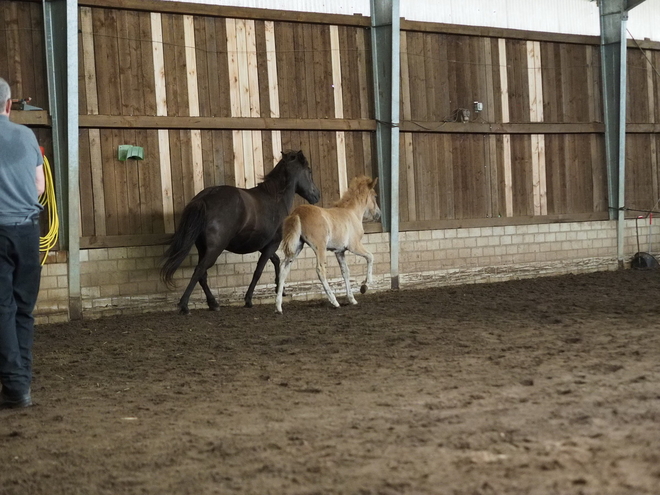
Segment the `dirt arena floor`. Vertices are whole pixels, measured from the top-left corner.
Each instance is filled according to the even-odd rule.
[[[272,305],[222,308],[221,312],[197,311],[186,317],[171,312],[38,327],[35,345],[34,408],[0,412],[0,491],[2,495],[151,494],[353,494],[357,495],[432,494],[471,495],[532,494],[657,495],[660,491],[660,273],[631,270],[490,284],[358,295],[359,306],[332,309],[326,301],[284,304],[284,316],[276,316]]]

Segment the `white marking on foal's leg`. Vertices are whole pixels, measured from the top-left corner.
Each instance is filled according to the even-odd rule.
[[[345,258],[345,254],[342,252],[336,252],[335,254],[340,267],[341,271],[345,284],[347,297],[350,304],[355,305],[357,304],[357,301],[352,293],[350,282],[350,276],[349,269],[346,262]]]
[[[276,309],[277,313],[282,314],[282,297],[284,286],[285,281],[290,271],[291,266],[293,259],[286,258],[282,264],[280,271],[280,276],[278,285],[277,289],[276,304]]]

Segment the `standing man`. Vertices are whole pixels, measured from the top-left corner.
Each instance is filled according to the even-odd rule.
[[[44,192],[45,184],[42,155],[34,133],[27,127],[10,122],[11,102],[10,86],[0,77],[0,380],[2,387],[0,395],[0,409],[21,408],[32,405],[30,389],[32,377],[32,350],[34,327],[33,311],[39,290],[41,266],[39,256],[40,233],[39,216],[42,209],[37,197]]]

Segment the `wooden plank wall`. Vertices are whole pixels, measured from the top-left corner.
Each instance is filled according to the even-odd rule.
[[[602,215],[607,212],[607,190],[602,122],[599,55],[597,44],[564,43],[442,33],[442,27],[418,29],[411,23],[402,33],[402,71],[401,204],[402,228],[431,228],[436,226],[465,224],[461,220],[494,219],[510,218],[509,223],[525,218]],[[483,111],[475,114],[474,105],[477,101],[483,103]],[[471,113],[466,122],[460,117],[463,108]],[[554,124],[551,134],[540,124]],[[594,122],[600,126],[595,133]]]
[[[374,118],[369,21],[359,16],[331,16],[141,0],[83,0],[79,9],[81,221],[84,247],[120,246],[161,242],[172,231],[185,204],[202,188],[222,183],[250,187],[271,169],[284,149],[302,149],[310,159],[325,207],[333,204],[352,176],[362,173],[377,176],[374,148]],[[401,50],[401,229],[419,229],[606,218],[607,202],[598,39],[592,38],[402,21]],[[629,208],[652,209],[660,196],[660,84],[656,70],[660,65],[658,44],[644,42],[643,50],[632,45],[629,50],[628,160],[627,191]],[[0,2],[0,64],[16,95],[33,96],[37,105],[47,108],[41,5],[37,2]],[[146,150],[144,161],[117,161],[117,147],[122,144],[140,145]],[[35,128],[40,140],[50,147],[50,128]],[[483,112],[474,113],[474,101],[483,103]]]
[[[316,182],[322,192],[322,205],[329,206],[337,199],[351,177],[363,173],[376,175],[373,163],[373,134],[349,123],[372,118],[369,32],[359,26],[261,20],[80,6],[80,71],[84,76],[80,98],[82,115],[89,118],[81,133],[81,182],[83,193],[83,246],[121,245],[128,236],[145,236],[143,243],[173,232],[181,212],[189,200],[204,187],[222,184],[252,187],[273,167],[285,149],[302,149],[310,160]],[[293,129],[240,127],[240,118],[287,119]],[[235,128],[217,129],[195,128],[189,117],[237,119]],[[146,160],[119,162],[116,149],[121,143],[144,146]],[[174,117],[175,124],[158,129],[141,125],[139,117]],[[341,119],[357,130],[340,131],[319,129],[318,120]],[[103,124],[109,116],[121,117],[122,127],[108,128]]]

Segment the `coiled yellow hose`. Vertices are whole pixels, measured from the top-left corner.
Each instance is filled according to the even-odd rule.
[[[45,262],[49,252],[57,243],[58,239],[59,223],[54,185],[52,173],[48,159],[44,156],[44,165],[45,189],[43,194],[39,196],[39,203],[48,209],[48,231],[44,237],[40,237],[40,251],[45,253],[41,262],[42,266]]]

